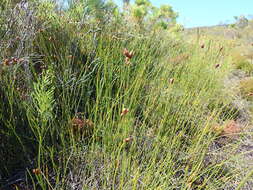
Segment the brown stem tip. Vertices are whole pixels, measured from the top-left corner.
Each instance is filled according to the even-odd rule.
[[[125,48],[123,51],[124,56],[130,59],[132,58],[134,54],[133,51],[130,51],[130,52]]]

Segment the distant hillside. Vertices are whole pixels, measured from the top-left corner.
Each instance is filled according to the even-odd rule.
[[[249,43],[253,42],[253,20],[249,20],[249,21],[242,24],[243,23],[228,24],[213,26],[201,27],[197,27],[193,28],[185,29],[185,32],[188,34],[196,34],[199,30],[200,34],[210,35],[221,36],[225,38],[225,39],[240,40],[244,41],[245,43]]]
[[[235,51],[239,52],[240,54],[244,56],[252,62],[253,56],[253,20],[246,20],[248,21],[238,22],[234,24],[222,25],[213,26],[209,27],[197,27],[193,28],[185,29],[185,37],[187,38],[191,37],[191,39],[194,38],[198,37],[199,38],[205,36],[210,36],[216,38],[221,38],[232,41]]]

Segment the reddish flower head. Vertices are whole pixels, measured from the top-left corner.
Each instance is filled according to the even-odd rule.
[[[131,137],[129,137],[123,140],[125,141],[123,142],[128,143],[130,142],[134,139]]]
[[[124,107],[121,113],[121,117],[122,116],[126,115],[129,111],[129,109],[125,108]]]
[[[36,175],[37,175],[41,174],[41,170],[37,168],[35,169],[33,169],[32,172]]]
[[[219,68],[220,66],[220,64],[216,64],[215,67],[215,68]]]
[[[133,57],[134,54],[131,50],[130,52],[125,48],[123,52],[124,56],[130,59]]]

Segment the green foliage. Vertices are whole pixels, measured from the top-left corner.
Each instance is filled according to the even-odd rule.
[[[148,9],[147,11],[147,7],[143,6],[135,6],[131,9],[133,9],[132,11],[133,13],[133,15],[140,23],[142,19],[143,21],[143,18],[147,15]]]
[[[52,72],[51,74],[49,69],[42,74],[42,78],[36,83],[34,83],[34,90],[31,95],[34,106],[33,106],[38,114],[39,117],[38,118],[45,124],[53,118],[54,97],[54,88],[56,88],[52,86],[52,80],[53,74]]]
[[[178,17],[177,13],[174,12],[171,6],[167,5],[163,5],[159,8],[153,8],[153,13],[151,17],[152,21],[152,22],[156,27],[160,27],[159,26],[163,29],[167,29],[174,26],[176,22],[176,18]]]
[[[174,12],[174,11],[171,6],[167,5],[163,5],[159,8],[154,6],[147,0],[136,0],[134,4],[131,6],[130,10],[132,14],[132,15],[137,22],[143,29],[144,25],[149,30],[165,29],[165,30],[172,26],[176,23],[176,19],[178,16],[178,14]]]
[[[0,2],[0,8],[1,12],[4,11],[9,4],[11,2],[8,0],[4,0]]]
[[[104,2],[101,0],[88,0],[86,3],[88,10],[88,15],[90,12],[94,12],[95,17],[99,19],[101,19],[103,16],[103,9],[105,8],[104,6]]]
[[[17,46],[4,46],[13,41],[12,36],[4,36],[4,43],[0,44],[1,49],[0,82],[0,141],[0,157],[7,157],[0,161],[0,175],[5,177],[1,184],[15,183],[7,179],[15,175],[17,170],[28,177],[27,186],[31,189],[70,189],[74,186],[79,189],[165,189],[169,188],[192,189],[223,189],[236,181],[243,172],[234,165],[233,148],[226,150],[230,158],[217,157],[219,150],[210,148],[216,143],[217,135],[213,130],[213,126],[234,116],[226,112],[226,119],[220,105],[231,105],[233,95],[224,91],[223,82],[231,70],[230,57],[220,55],[216,49],[209,48],[204,50],[179,38],[176,39],[166,26],[170,23],[179,28],[175,23],[176,15],[170,6],[163,6],[157,10],[147,1],[139,0],[130,8],[137,11],[135,17],[140,18],[138,31],[126,13],[121,13],[113,4],[100,1],[81,1],[71,4],[68,10],[61,11],[51,2],[39,2],[30,6],[36,16],[30,26],[32,33],[26,41],[29,46],[21,46],[23,42],[17,41]],[[19,34],[17,30],[19,23],[13,22],[13,34]],[[152,23],[161,24],[159,35]],[[3,31],[9,30],[8,25],[4,25]],[[14,54],[21,48],[23,48],[20,54]],[[26,24],[25,20],[21,20],[22,26]],[[4,17],[3,22],[7,23],[8,19]],[[215,67],[222,62],[222,67]],[[210,48],[213,42],[209,41]],[[13,159],[13,154],[18,156]]]
[[[239,69],[244,71],[249,75],[253,73],[253,66],[246,57],[243,56],[238,53],[235,53],[235,51],[232,55],[233,60],[233,64],[234,64],[236,69]]]
[[[137,21],[140,25],[143,24],[142,22],[149,12],[151,8],[151,3],[147,0],[136,0],[134,5],[131,7],[131,11],[133,16]]]
[[[250,78],[246,79],[242,81],[241,81],[240,85],[240,89],[243,96],[247,99],[251,101],[253,101],[252,95],[251,95],[253,92],[253,78]]]
[[[148,0],[135,0],[135,4],[138,6],[143,6],[147,7],[151,5],[150,1]]]

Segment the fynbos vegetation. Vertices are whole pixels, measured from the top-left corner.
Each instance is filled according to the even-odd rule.
[[[245,155],[252,154],[249,150],[242,149],[243,139],[248,139],[251,134],[248,129],[251,123],[250,109],[235,104],[242,91],[244,96],[250,96],[251,90],[251,80],[241,82],[237,91],[230,89],[235,87],[231,82],[231,74],[235,68],[245,70],[247,75],[253,74],[250,65],[237,57],[231,56],[232,48],[231,43],[225,40],[215,40],[211,37],[198,36],[195,40],[184,40],[183,27],[175,22],[178,15],[169,4],[157,8],[147,0],[124,1],[124,9],[119,8],[112,1],[92,0],[73,0],[66,4],[50,1],[21,0],[21,1],[4,0],[0,4],[0,189],[17,189],[21,190],[36,189],[46,190],[51,189],[81,190],[88,189],[196,189],[246,189],[252,187],[252,169],[247,162]]]

